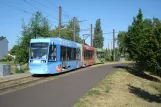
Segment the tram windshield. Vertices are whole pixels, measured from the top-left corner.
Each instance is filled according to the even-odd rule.
[[[47,59],[48,53],[48,45],[50,44],[46,43],[31,43],[30,52],[30,59]]]
[[[104,52],[97,52],[97,58],[104,58]]]

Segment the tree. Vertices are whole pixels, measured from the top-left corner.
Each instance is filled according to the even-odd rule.
[[[101,23],[100,19],[97,19],[96,22],[94,30],[93,44],[93,46],[96,48],[103,48],[104,37],[103,36],[101,27]]]
[[[17,51],[15,52],[16,60],[17,63],[27,63],[28,61],[29,49],[30,43],[30,39],[40,37],[51,37],[50,27],[47,19],[43,16],[41,12],[38,11],[34,14],[33,14],[28,24],[26,26],[23,20],[22,27],[21,37],[18,38],[18,43],[16,47]]]
[[[72,40],[73,42],[73,28],[74,28],[73,24],[73,20],[69,20],[69,21],[66,25],[62,25],[61,28],[60,33],[60,37],[68,40]],[[76,38],[75,38],[77,43],[78,41],[80,44],[81,40],[81,39],[79,35],[80,29],[80,27],[78,21],[76,21],[76,26],[75,24],[76,30]],[[55,29],[51,30],[52,37],[59,37],[59,27],[55,27]],[[77,20],[77,19],[78,18],[74,19]]]
[[[123,56],[125,56],[125,51],[126,53],[127,48],[125,44],[125,39],[127,36],[127,32],[123,31],[119,32],[117,40],[118,40],[117,45],[118,43],[119,51]]]
[[[154,20],[148,19],[143,19],[143,15],[141,11],[141,9],[140,8],[137,16],[133,18],[133,20],[132,24],[128,27],[128,31],[127,34],[119,33],[119,48],[122,50],[123,47],[128,54],[129,54],[130,58],[137,62],[136,63],[136,64],[139,69],[138,69],[142,74],[144,70],[147,70],[153,73],[157,74],[161,76],[161,37],[161,22],[159,19],[155,18],[152,19]],[[124,45],[122,45],[121,41],[124,41]],[[122,36],[122,35],[126,35],[127,36]]]
[[[143,37],[144,39],[143,30],[143,15],[141,9],[139,9],[138,15],[135,17],[133,19],[132,25],[128,27],[128,32],[126,37],[125,38],[125,46],[127,47],[127,51],[129,54],[130,58],[138,62],[143,64],[141,60],[140,61],[140,57],[142,57],[141,50],[142,52],[142,47],[144,42],[142,41],[144,41]]]
[[[153,73],[157,74],[161,76],[161,61],[160,63],[161,57],[161,21],[159,19],[155,18],[154,17],[153,21],[149,19],[145,19],[144,22],[145,25],[144,34],[146,36],[146,40],[144,41],[146,41],[145,46],[146,50],[144,51],[149,52],[145,55],[146,57],[146,65],[148,66],[146,66],[148,70],[149,70]]]
[[[111,54],[110,49],[107,49],[106,47],[105,54],[105,60],[107,61],[111,61]]]
[[[13,55],[15,55],[18,49],[18,45],[14,45],[12,49],[10,50],[10,54]]]

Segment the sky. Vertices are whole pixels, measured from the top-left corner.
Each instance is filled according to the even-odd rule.
[[[62,22],[66,22],[70,19],[74,17],[77,17],[79,21],[83,20],[87,20],[86,21],[80,22],[80,28],[82,29],[86,29],[90,28],[90,24],[92,24],[94,28],[95,27],[95,23],[98,18],[102,19],[101,20],[101,25],[103,32],[103,33],[107,33],[111,32],[115,29],[116,34],[114,35],[117,36],[117,32],[122,31],[127,31],[128,26],[132,23],[133,19],[133,17],[137,15],[139,8],[142,9],[143,17],[144,18],[151,18],[155,17],[161,19],[161,14],[159,10],[161,10],[161,0],[0,0],[0,36],[2,36],[6,37],[9,43],[9,51],[16,43],[17,45],[18,36],[21,37],[22,25],[22,19],[24,20],[26,24],[30,22],[29,21],[32,16],[32,14],[39,10],[43,13],[43,15],[49,19],[49,22],[52,27],[50,28],[53,28],[58,25],[58,6],[61,6],[63,10],[62,21]],[[108,48],[108,44],[109,44],[111,48],[112,34],[104,34],[104,48]],[[84,34],[90,34],[90,31],[80,31],[80,37]],[[86,42],[90,45],[90,38],[87,38]]]

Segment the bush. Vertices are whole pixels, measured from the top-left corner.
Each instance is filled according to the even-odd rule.
[[[19,69],[17,67],[15,73],[23,73],[26,72],[22,69]]]
[[[0,60],[3,61],[12,61],[14,58],[11,56],[7,55],[5,56]]]

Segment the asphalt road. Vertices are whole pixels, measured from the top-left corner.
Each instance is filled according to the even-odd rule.
[[[72,73],[66,76],[63,76],[57,79],[30,87],[25,89],[23,89],[13,92],[6,94],[0,96],[0,107],[73,107],[76,102],[90,89],[93,87],[101,80],[112,71],[113,71],[117,68],[113,67],[117,65],[107,65],[105,66],[86,68],[81,71],[76,73]],[[121,65],[127,65],[125,64],[118,64]],[[76,71],[71,71],[74,72]]]

